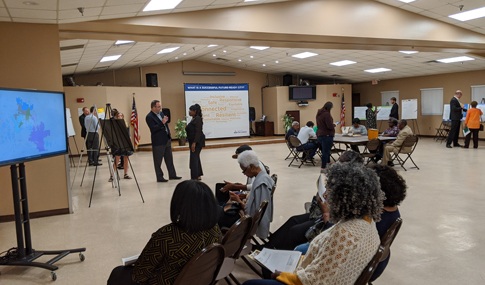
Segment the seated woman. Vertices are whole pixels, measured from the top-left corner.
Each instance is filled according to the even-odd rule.
[[[351,163],[336,163],[326,168],[325,172],[327,176],[326,193],[329,211],[329,215],[324,215],[324,218],[336,223],[333,227],[317,236],[311,243],[307,253],[301,264],[296,270],[296,274],[285,272],[277,272],[271,277],[277,280],[253,280],[247,281],[242,285],[267,284],[303,284],[307,285],[336,284],[354,284],[362,271],[375,254],[380,244],[379,236],[374,221],[379,221],[383,205],[384,193],[380,190],[378,177],[373,170]]]
[[[354,118],[352,121],[353,126],[351,131],[356,135],[366,136],[368,132],[367,131],[366,127],[363,125],[361,125],[361,122],[359,118]],[[357,145],[351,145],[351,149],[356,152],[359,152],[359,149]]]
[[[276,231],[268,238],[269,242],[264,245],[264,247],[285,250],[293,250],[296,246],[309,241],[306,236],[306,234],[310,227],[314,226],[318,218],[321,218],[324,211],[324,203],[316,194],[312,200],[312,204],[309,213],[293,216],[289,219]],[[359,153],[350,150],[342,153],[337,162],[344,163],[355,163],[362,166],[363,160]],[[328,228],[333,224],[327,223],[322,226],[321,230],[324,230]],[[257,245],[255,248],[260,249]]]
[[[178,275],[193,256],[212,243],[221,242],[222,238],[220,230],[217,224],[218,206],[213,193],[207,185],[197,180],[190,180],[179,183],[176,187],[171,200],[170,215],[172,223],[164,226],[154,233],[138,258],[134,266],[118,266],[112,271],[108,281],[108,285],[141,284],[160,284],[164,285],[173,284]]]
[[[263,201],[268,200],[269,202],[265,213],[263,216],[256,234],[259,238],[266,238],[269,233],[270,224],[273,218],[273,203],[271,195],[271,191],[274,184],[273,179],[265,172],[267,171],[261,169],[258,157],[255,152],[251,150],[247,150],[238,155],[237,159],[243,174],[251,178],[255,178],[252,184],[252,189],[245,203],[242,199],[243,194],[238,194],[230,191],[230,199],[240,205],[240,207],[247,215],[254,216]],[[219,219],[219,225],[222,227],[230,227],[240,218],[240,214],[232,215],[225,211]]]

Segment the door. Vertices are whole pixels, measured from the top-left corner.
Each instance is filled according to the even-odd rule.
[[[360,93],[352,93],[352,119],[355,118],[354,115],[354,107],[356,107],[361,106],[360,99]]]
[[[286,111],[286,115],[287,114],[294,118],[293,121],[296,121],[300,123],[301,126],[302,122],[300,122],[300,111],[298,110],[294,111]]]

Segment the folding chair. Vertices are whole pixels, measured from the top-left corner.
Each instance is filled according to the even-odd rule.
[[[291,159],[296,159],[294,158],[298,156],[297,155],[294,150],[295,148],[296,147],[292,146],[288,139],[285,139],[286,144],[289,150],[289,153],[285,159],[286,160],[290,158]],[[296,158],[297,159],[298,161],[298,158]]]
[[[216,280],[224,279],[228,284],[232,284],[228,277],[230,277],[235,283],[239,285],[240,283],[232,274],[233,268],[234,270],[236,260],[239,258],[239,255],[246,243],[248,235],[252,225],[252,218],[248,215],[244,215],[235,223],[223,237],[222,244],[225,250],[225,258]]]
[[[271,192],[271,196],[272,198],[275,191],[277,184],[278,176],[277,174],[273,174],[272,176],[271,174],[271,178],[272,178],[274,182],[274,186],[272,188]]]
[[[378,153],[379,147],[380,149],[381,141],[377,138],[371,139],[373,140],[368,141],[362,154],[359,155],[364,159],[364,162],[367,157],[367,162],[365,165],[369,164],[371,162],[370,161],[374,160],[376,163],[375,159]]]
[[[375,255],[364,269],[354,284],[355,285],[364,285],[368,284],[369,281],[377,267],[383,255],[384,255],[385,249],[386,248],[381,245],[380,245]]]
[[[335,154],[339,157],[342,152],[347,151],[343,149],[341,149],[341,145],[339,142],[339,147],[337,148],[335,144],[336,143],[334,143],[331,149],[330,153],[330,157],[335,163],[338,159],[339,158],[335,159],[333,156],[333,154]],[[346,145],[347,150],[348,148],[350,147]]]
[[[289,168],[293,162],[296,158],[300,159],[301,162],[301,163],[298,168],[302,168],[301,167],[306,161],[306,159],[304,160],[302,155],[301,159],[299,156],[300,153],[304,154],[306,158],[311,158],[310,157],[310,149],[304,149],[303,146],[300,141],[296,136],[289,136],[289,143],[294,146],[295,146],[294,150],[295,156],[288,166]],[[315,165],[315,164],[313,160],[310,160],[314,167]],[[302,148],[300,149],[302,150],[298,150],[298,147]]]
[[[418,141],[418,137],[415,135],[411,135],[406,138],[399,149],[398,153],[394,154],[391,161],[397,160],[398,162],[405,171],[407,171],[407,170],[404,166],[405,163],[409,158],[414,165],[413,166],[419,170],[419,168],[413,160],[411,156],[415,149],[417,145]],[[408,156],[404,159],[402,159],[399,155],[401,154],[405,154]],[[404,149],[410,149],[409,151],[405,151]]]
[[[181,272],[176,279],[173,285],[191,285],[195,284],[206,285],[210,285],[215,284],[215,280],[223,263],[225,251],[222,245],[218,244],[212,244],[203,249],[199,253],[192,257],[190,261],[184,266]]]

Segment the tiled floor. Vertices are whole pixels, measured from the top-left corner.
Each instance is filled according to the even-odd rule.
[[[482,223],[485,215],[485,180],[482,176],[482,164],[485,159],[485,146],[478,149],[448,149],[430,139],[421,139],[414,157],[421,170],[412,169],[406,172],[396,167],[406,180],[409,187],[408,196],[400,208],[404,224],[392,247],[392,255],[390,263],[384,274],[375,284],[484,284],[485,250],[485,227]],[[92,207],[88,208],[89,197],[94,169],[88,168],[85,183],[80,187],[80,176],[77,177],[73,194],[74,214],[32,220],[33,247],[37,249],[55,249],[87,247],[86,260],[81,263],[77,255],[68,256],[59,262],[58,278],[55,284],[104,284],[112,268],[120,264],[122,258],[139,253],[149,239],[151,233],[169,222],[169,206],[172,193],[177,182],[155,183],[151,152],[141,152],[131,157],[146,203],[142,203],[134,181],[122,180],[121,198],[107,181],[109,175],[105,157],[96,183]],[[263,162],[271,167],[271,171],[279,175],[278,187],[275,194],[275,209],[272,230],[276,229],[292,215],[303,213],[303,203],[310,200],[316,191],[315,182],[321,169],[317,166],[287,167],[289,161],[283,161],[287,154],[286,144],[277,144],[252,146]],[[202,180],[212,187],[223,180],[244,182],[236,161],[230,158],[236,148],[204,149],[201,154],[205,175]],[[52,284],[49,271],[35,268],[0,267],[0,284]],[[0,227],[0,252],[15,245],[14,223],[2,223]],[[174,152],[175,165],[179,175],[189,178],[188,151]],[[238,262],[234,275],[242,281],[255,277],[242,262]]]

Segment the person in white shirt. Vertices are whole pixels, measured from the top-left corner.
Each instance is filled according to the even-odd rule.
[[[352,121],[353,126],[351,130],[351,131],[355,136],[355,134],[359,135],[366,136],[368,132],[367,131],[366,127],[363,125],[361,123],[360,119],[356,118],[355,117]],[[358,146],[356,145],[351,145],[351,149],[359,153],[360,152]]]
[[[90,114],[84,118],[84,122],[87,134],[86,145],[88,152],[88,160],[90,166],[101,166],[102,164],[98,162],[99,150],[100,145],[99,144],[99,136],[98,132],[99,126],[98,120],[96,116],[97,112],[94,106],[90,108]]]
[[[306,150],[310,150],[310,154],[309,158],[306,158],[304,154],[303,160],[304,159],[308,159],[313,160],[313,158],[319,145],[317,141],[312,141],[309,139],[316,139],[316,135],[313,129],[314,125],[313,121],[308,121],[304,127],[300,129],[299,133],[298,134],[298,138],[300,141],[302,145],[302,147],[297,147],[297,150],[300,151]]]

